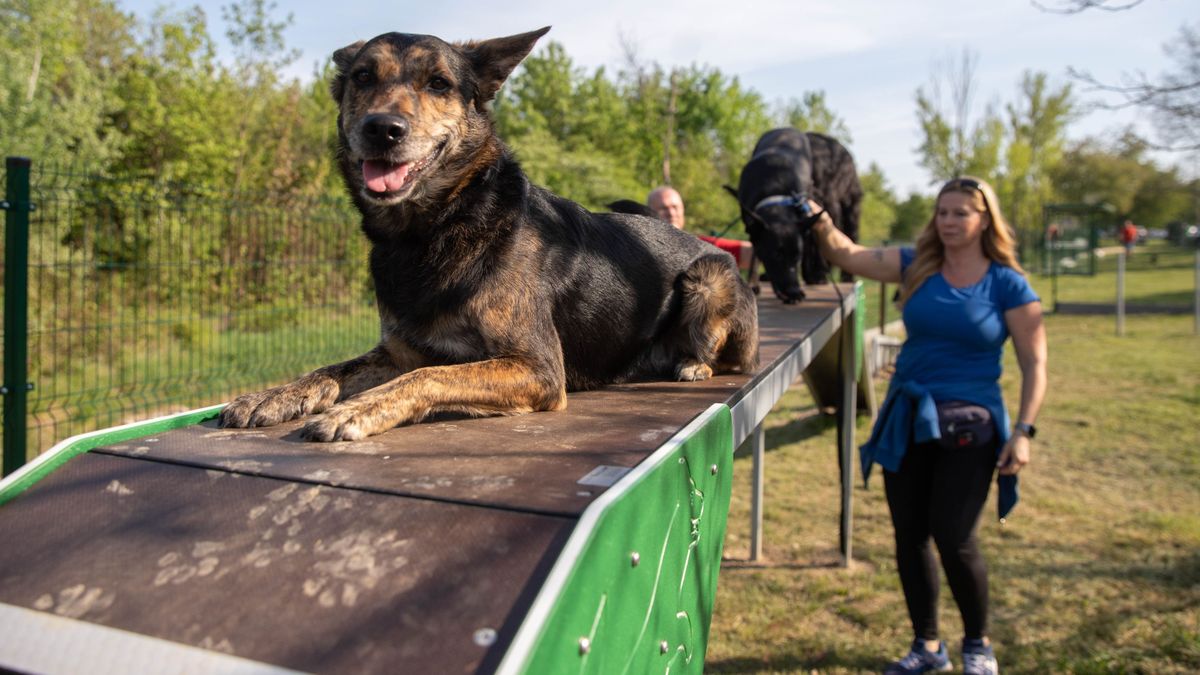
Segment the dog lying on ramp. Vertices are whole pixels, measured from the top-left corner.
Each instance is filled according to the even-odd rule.
[[[445,411],[479,416],[562,410],[567,404],[566,392],[637,379],[704,380],[716,372],[755,370],[759,359],[756,304],[732,257],[657,219],[621,214],[596,214],[529,182],[512,153],[495,134],[486,103],[549,27],[522,35],[452,44],[432,36],[390,33],[337,50],[331,92],[338,106],[337,162],[371,245],[370,266],[381,324],[381,341],[363,356],[316,370],[291,383],[235,399],[220,414],[225,427],[268,426],[312,414],[301,434],[316,441],[356,440]]]

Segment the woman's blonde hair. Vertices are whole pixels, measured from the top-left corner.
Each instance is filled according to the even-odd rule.
[[[950,192],[957,192],[970,196],[975,209],[988,217],[981,239],[984,255],[988,258],[1024,274],[1016,256],[1016,241],[1014,233],[1000,212],[998,199],[992,187],[983,180],[970,176],[961,176],[948,182],[940,189],[935,202],[934,214],[918,236],[914,260],[905,271],[899,292],[898,304],[902,306],[929,277],[940,270],[944,261],[944,248],[936,228],[938,203],[943,195]]]

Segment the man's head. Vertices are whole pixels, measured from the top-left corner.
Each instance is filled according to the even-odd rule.
[[[647,204],[659,218],[668,222],[678,229],[683,229],[685,222],[685,213],[683,199],[676,190],[668,186],[661,186],[650,192],[647,198]]]

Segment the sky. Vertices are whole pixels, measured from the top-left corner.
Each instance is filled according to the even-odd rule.
[[[505,36],[550,25],[553,29],[542,40],[560,42],[574,62],[589,73],[603,65],[612,73],[625,62],[625,45],[633,45],[639,60],[667,67],[698,64],[716,68],[773,102],[799,98],[807,91],[824,91],[828,106],[846,122],[852,137],[851,149],[861,172],[872,162],[880,166],[895,192],[930,191],[930,176],[917,164],[920,133],[916,116],[915,91],[929,86],[935,71],[970,51],[975,55],[974,121],[989,103],[1001,105],[1014,101],[1024,71],[1045,72],[1056,87],[1070,82],[1068,67],[1086,70],[1102,82],[1119,83],[1123,77],[1141,72],[1153,77],[1174,67],[1162,46],[1177,36],[1182,25],[1200,26],[1200,3],[1195,0],[1147,0],[1125,12],[1091,10],[1070,16],[1041,11],[1029,0],[918,0],[912,3],[895,0],[536,0],[521,2],[458,0],[367,2],[360,0],[293,0],[278,3],[277,15],[294,17],[284,39],[303,54],[288,73],[305,80],[336,48],[385,32],[425,33],[451,41]],[[1069,128],[1069,137],[1113,137],[1129,124],[1146,136],[1155,135],[1143,112],[1096,110],[1082,114]],[[123,9],[146,19],[159,7],[174,12],[197,4],[206,11],[211,35],[222,37],[221,8],[231,0],[117,0]],[[1178,165],[1187,176],[1200,174],[1200,159],[1159,153],[1156,162]],[[1075,81],[1082,102],[1102,99]],[[1043,5],[1061,4],[1061,0],[1043,0]]]

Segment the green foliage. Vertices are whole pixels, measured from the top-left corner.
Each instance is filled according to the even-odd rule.
[[[498,97],[494,108],[498,134],[517,152],[530,178],[593,209],[620,198],[642,201],[653,187],[669,182],[685,196],[690,230],[707,231],[723,227],[738,217],[737,204],[721,190],[721,185],[734,183],[757,138],[772,125],[762,97],[712,68],[695,66],[667,71],[658,66],[639,66],[611,77],[602,67],[590,74],[575,66],[560,43],[551,42],[525,60]]]
[[[1066,128],[1075,115],[1076,106],[1070,85],[1054,88],[1045,73],[1025,72],[1020,81],[1016,98],[1004,107],[1004,117],[999,114],[995,105],[988,106],[982,117],[972,123],[969,119],[975,58],[970,52],[965,52],[961,64],[942,78],[936,72],[929,88],[917,88],[916,97],[918,122],[922,130],[919,162],[930,172],[932,185],[962,174],[984,177],[995,187],[1002,212],[1016,230],[1021,242],[1039,242],[1041,236],[1043,207],[1057,199],[1053,177],[1063,158]],[[940,99],[940,88],[947,84],[952,92],[948,106]]]
[[[896,217],[889,232],[891,241],[906,242],[914,242],[921,229],[927,225],[933,213],[934,207],[934,198],[917,193],[911,193],[904,201],[898,202],[895,209]]]
[[[1127,131],[1112,143],[1105,144],[1093,139],[1086,139],[1065,149],[1063,159],[1054,169],[1052,179],[1061,201],[1069,203],[1110,204],[1115,210],[1114,220],[1129,218],[1146,227],[1162,228],[1174,221],[1193,221],[1195,217],[1193,197],[1196,193],[1197,181],[1185,181],[1175,169],[1161,169],[1147,157],[1148,143]]]
[[[133,22],[110,2],[102,0],[3,0],[0,4],[0,32],[6,45],[0,56],[0,150],[6,155],[50,157],[59,163],[85,167],[101,166],[110,159],[123,140],[118,129],[112,129],[107,120],[118,103],[112,88],[119,73],[128,66],[128,51],[132,43]]]
[[[817,132],[828,135],[847,145],[852,144],[852,137],[845,121],[828,106],[824,90],[804,92],[800,99],[791,99],[783,105],[779,115],[782,125],[796,128],[805,131]]]
[[[859,232],[859,242],[865,245],[876,245],[890,238],[891,230],[896,218],[897,199],[888,186],[881,168],[876,163],[871,163],[866,173],[859,176],[864,193]]]
[[[1006,159],[1003,172],[995,183],[1004,214],[1024,239],[1039,240],[1041,231],[1042,206],[1053,201],[1052,169],[1060,163],[1065,143],[1066,126],[1075,113],[1070,84],[1051,91],[1046,74],[1026,72],[1022,77],[1017,100],[1006,107],[1008,122]]]

